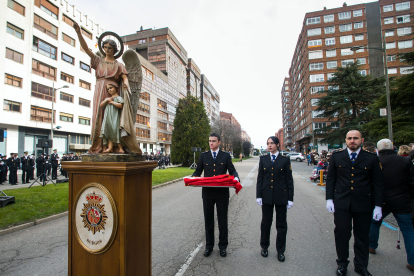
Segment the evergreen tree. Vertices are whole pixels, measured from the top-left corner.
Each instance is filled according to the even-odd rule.
[[[360,67],[358,63],[354,63],[343,67],[338,67],[331,79],[327,81],[328,85],[328,89],[317,93],[324,96],[319,98],[317,111],[321,113],[316,117],[328,119],[332,124],[337,120],[340,124],[340,128],[331,124],[319,129],[315,130],[315,133],[324,133],[325,137],[321,142],[327,144],[342,144],[348,131],[354,129],[362,131],[362,125],[372,119],[371,115],[368,111],[368,106],[372,104],[385,90],[384,83],[384,78],[376,78],[370,75],[361,75],[359,71]]]
[[[187,97],[179,100],[174,121],[174,128],[172,133],[171,156],[172,164],[181,164],[184,166],[190,166],[193,162],[193,152],[191,151],[191,147],[197,147],[201,148],[202,152],[208,149],[209,147],[208,140],[211,129],[207,115],[203,103],[192,96],[187,96]],[[196,163],[201,153],[201,152],[196,152]]]
[[[243,152],[245,156],[245,157],[249,157],[250,156],[250,152],[251,144],[249,141],[245,141],[243,144]]]
[[[414,141],[414,74],[411,70],[411,73],[390,80],[390,99],[392,115],[393,133],[393,139],[395,144],[407,144]],[[377,141],[388,136],[388,121],[387,116],[381,117],[379,115],[379,108],[387,108],[387,101],[385,94],[378,98],[370,108],[370,110],[374,119],[363,127],[368,132],[370,139]],[[410,66],[414,66],[414,52],[404,53],[399,55],[399,59]]]

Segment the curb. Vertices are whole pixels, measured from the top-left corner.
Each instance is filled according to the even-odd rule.
[[[2,230],[0,230],[0,236],[6,235],[14,232],[18,231],[37,225],[56,219],[63,217],[68,215],[68,211],[65,211],[65,212],[50,216],[27,223],[12,227]],[[177,182],[183,180],[184,177],[173,180],[153,186],[152,185],[152,189],[155,189],[169,185]]]

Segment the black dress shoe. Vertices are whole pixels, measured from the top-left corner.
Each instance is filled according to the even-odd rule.
[[[206,249],[204,253],[205,258],[206,257],[210,256],[213,250],[214,249]]]
[[[337,276],[343,276],[347,274],[347,267],[343,266],[338,266],[336,273]]]
[[[284,253],[277,253],[277,257],[278,261],[283,262],[285,261],[285,257]]]
[[[372,274],[370,274],[370,272],[366,269],[359,269],[355,268],[355,272],[363,276],[372,276]]]
[[[222,257],[226,257],[227,256],[226,249],[220,249],[220,256]]]
[[[262,249],[261,254],[262,256],[266,258],[267,256],[268,258],[268,249]]]

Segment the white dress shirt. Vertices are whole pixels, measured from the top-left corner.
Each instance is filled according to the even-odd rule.
[[[217,158],[219,151],[219,149],[218,149],[215,151],[211,150],[211,153],[214,160],[214,156],[213,152],[217,153],[216,154],[216,158]]]
[[[273,155],[275,155],[275,160],[278,156],[279,152],[278,150],[277,152],[273,154],[271,152],[270,155],[271,160],[273,163]]]
[[[348,154],[351,160],[352,160],[351,152],[352,154],[353,152],[348,148],[347,147]],[[356,153],[355,160],[357,158],[360,152],[361,148],[358,148],[358,150],[354,152]]]

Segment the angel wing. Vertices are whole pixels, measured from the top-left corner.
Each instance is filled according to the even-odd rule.
[[[130,98],[132,113],[136,115],[137,109],[138,107],[142,84],[142,70],[141,63],[137,54],[134,50],[128,49],[123,53],[122,59],[125,63],[125,67],[128,73],[128,79],[131,93]]]

